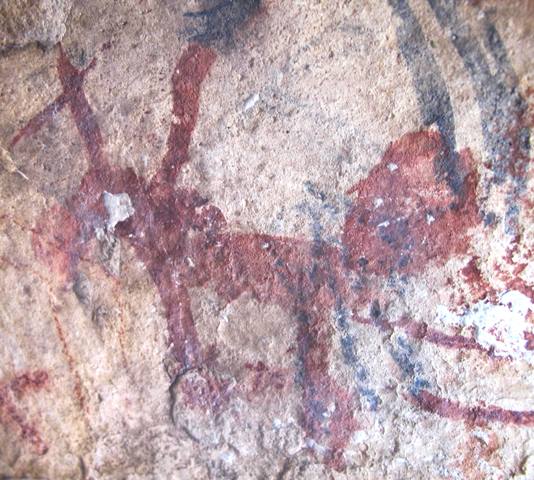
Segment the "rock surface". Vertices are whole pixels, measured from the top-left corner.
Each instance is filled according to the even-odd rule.
[[[69,2],[68,0],[0,1],[0,477],[62,479],[534,479],[534,205],[531,152],[534,28],[534,2],[419,0],[278,2],[273,0]]]
[[[69,0],[17,0],[13,1],[5,0],[0,3],[0,16],[2,20],[0,24],[0,52],[15,48],[21,48],[33,43],[45,48],[49,48],[61,41],[66,29],[65,25],[73,2]]]

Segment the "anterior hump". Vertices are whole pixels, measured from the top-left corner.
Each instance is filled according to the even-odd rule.
[[[421,271],[429,261],[445,262],[451,255],[465,253],[469,246],[469,229],[479,223],[479,217],[476,196],[477,177],[470,152],[466,149],[458,154],[458,169],[461,180],[461,188],[455,194],[435,166],[443,153],[443,144],[440,134],[434,131],[420,131],[405,135],[390,145],[379,164],[371,170],[369,176],[351,188],[347,193],[355,195],[354,202],[346,218],[343,236],[343,245],[347,248],[349,268],[355,269],[364,264],[367,272],[386,276],[395,271],[404,273]]]

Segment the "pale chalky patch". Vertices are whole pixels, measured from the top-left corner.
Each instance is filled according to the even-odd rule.
[[[472,307],[459,314],[453,313],[443,306],[438,306],[437,313],[438,320],[448,325],[474,328],[477,342],[484,348],[493,350],[494,354],[498,356],[524,360],[530,363],[534,363],[534,351],[527,348],[527,341],[526,334],[534,332],[534,325],[528,321],[529,311],[534,313],[534,305],[529,298],[520,292],[512,290],[504,292],[500,295],[497,303],[493,303],[487,300],[481,300]]]

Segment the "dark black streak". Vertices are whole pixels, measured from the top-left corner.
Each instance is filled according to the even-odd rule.
[[[249,17],[258,11],[261,3],[261,0],[225,0],[212,7],[196,12],[189,12],[184,15],[193,20],[193,27],[189,28],[190,40],[196,42],[207,45],[220,44],[227,45],[233,42],[235,32],[242,26]]]
[[[327,197],[326,193],[322,191],[313,183],[309,181],[305,181],[304,186],[307,192],[313,196],[315,198],[323,202],[325,201]]]
[[[331,266],[324,258],[324,248],[327,242],[323,237],[322,213],[333,216],[338,213],[338,209],[327,201],[327,195],[311,182],[305,182],[306,191],[321,202],[318,208],[306,203],[299,208],[310,217],[313,241],[312,246],[312,262],[308,270],[308,276],[316,291],[321,285],[321,280],[326,275],[326,284],[336,300],[336,307],[334,313],[334,321],[340,336],[340,347],[344,362],[349,366],[354,373],[355,387],[361,398],[365,399],[370,410],[375,412],[381,402],[380,398],[368,384],[368,372],[358,358],[356,347],[356,339],[349,331],[350,310],[345,307],[344,302],[336,283],[336,278]],[[297,383],[302,382],[304,373],[303,366],[308,339],[306,339],[306,344],[299,348],[299,368],[296,375]],[[302,312],[297,316],[301,325],[308,325],[309,318],[306,313]],[[311,405],[316,415],[322,415],[325,410],[323,404]],[[307,295],[314,294],[309,291]],[[343,251],[339,254],[343,257]]]
[[[371,305],[370,311],[370,315],[373,320],[377,320],[381,315],[381,311],[379,303],[377,300],[374,300]]]
[[[416,366],[415,362],[412,357],[414,353],[412,347],[401,336],[397,340],[397,344],[399,348],[392,348],[390,353],[397,364],[405,376],[409,376],[410,377],[414,375]]]
[[[363,268],[368,265],[369,261],[364,257],[360,257],[357,262],[360,267]]]
[[[174,375],[174,377],[170,383],[168,389],[170,399],[169,400],[169,416],[174,426],[176,426],[176,420],[174,412],[177,400],[177,396],[176,394],[178,385],[185,375],[192,371],[196,369],[194,368],[188,367]]]
[[[403,268],[407,266],[410,262],[410,256],[408,255],[402,255],[399,260],[398,265],[401,268]]]
[[[412,382],[409,388],[411,394],[416,395],[424,388],[428,388],[431,386],[429,382],[421,376],[423,369],[421,364],[415,359],[416,355],[408,341],[402,337],[398,337],[396,342],[398,348],[392,347],[389,352],[392,358],[402,371],[403,377],[412,379]]]
[[[83,457],[80,456],[78,457],[80,470],[81,478],[84,480],[87,478],[87,468],[84,460]]]
[[[490,226],[494,224],[496,220],[496,216],[494,212],[489,212],[484,215],[484,225],[486,226]]]
[[[482,129],[487,153],[492,162],[495,183],[503,183],[509,170],[509,163],[514,161],[512,148],[509,138],[509,130],[526,108],[526,102],[518,92],[518,81],[507,56],[504,45],[496,29],[485,14],[483,18],[483,26],[484,34],[483,43],[493,59],[497,72],[493,74],[480,43],[472,33],[468,25],[458,17],[455,2],[444,0],[427,0],[442,28],[451,32],[451,40],[461,58],[472,80],[481,114],[482,120]],[[514,179],[522,183],[524,179]]]
[[[436,160],[434,166],[436,174],[438,180],[445,180],[453,192],[458,195],[462,194],[463,177],[458,170],[458,159],[456,151],[455,126],[452,106],[445,82],[432,53],[426,44],[426,40],[420,25],[406,0],[388,0],[396,15],[400,18],[401,22],[397,28],[397,33],[399,48],[411,73],[414,86],[417,96],[419,107],[424,125],[429,126],[436,124],[441,135],[444,146],[444,150]]]
[[[355,337],[348,332],[348,325],[349,311],[343,307],[340,300],[338,300],[338,306],[336,309],[335,316],[338,330],[340,331],[341,340],[340,341],[343,358],[345,363],[353,369],[355,378],[357,391],[366,400],[371,411],[376,411],[381,402],[380,398],[373,389],[368,386],[368,373],[366,369],[360,362],[356,353]]]

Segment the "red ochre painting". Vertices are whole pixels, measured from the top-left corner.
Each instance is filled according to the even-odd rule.
[[[202,21],[204,30],[195,30],[179,50],[173,74],[165,81],[172,94],[172,110],[165,151],[154,174],[145,177],[132,168],[115,165],[106,151],[107,140],[99,125],[103,112],[97,112],[85,92],[88,76],[108,50],[104,48],[82,68],[75,65],[61,42],[53,47],[60,95],[16,130],[5,144],[6,158],[17,159],[17,152],[61,112],[70,116],[88,162],[77,187],[64,199],[50,198],[33,225],[21,227],[30,238],[32,258],[25,258],[26,265],[37,262],[25,275],[50,278],[64,292],[79,284],[81,262],[93,261],[95,248],[105,242],[127,243],[153,283],[166,319],[166,336],[172,361],[169,385],[176,408],[215,418],[230,414],[232,403],[298,392],[298,425],[305,440],[304,456],[330,473],[351,471],[347,451],[356,435],[366,428],[362,416],[379,415],[385,401],[369,379],[372,374],[360,357],[355,326],[391,343],[384,351],[405,388],[400,394],[406,409],[414,409],[430,419],[441,417],[468,430],[504,425],[530,432],[534,425],[534,404],[529,408],[506,408],[479,398],[461,402],[444,383],[437,384],[418,358],[418,348],[457,351],[457,363],[466,355],[494,371],[516,361],[528,361],[533,350],[532,307],[525,307],[525,323],[515,327],[523,341],[516,355],[506,347],[508,330],[499,331],[500,324],[481,326],[477,311],[492,315],[490,306],[505,308],[512,294],[523,302],[533,301],[533,289],[526,273],[532,252],[524,219],[532,218],[532,205],[527,193],[529,157],[524,138],[531,126],[527,99],[511,84],[503,45],[492,23],[484,26],[496,73],[484,77],[487,68],[473,33],[461,29],[459,14],[448,2],[428,1],[430,10],[439,24],[459,33],[451,40],[472,79],[480,110],[491,181],[481,178],[480,154],[457,146],[457,133],[446,86],[415,16],[407,2],[388,2],[397,22],[399,61],[404,61],[411,76],[423,122],[420,128],[390,139],[380,159],[360,180],[341,194],[347,199],[340,236],[334,243],[318,234],[308,238],[236,230],[218,206],[179,178],[192,159],[191,147],[206,84],[216,66],[236,43],[246,41],[235,32],[253,32],[279,5],[254,2],[223,2],[217,7],[185,16]],[[220,373],[218,340],[208,343],[202,340],[192,306],[191,291],[210,288],[225,306],[246,295],[261,305],[276,305],[293,323],[295,338],[287,353],[290,367],[242,360],[243,383],[236,385]],[[5,374],[0,387],[0,419],[9,439],[31,455],[46,456],[53,438],[40,431],[48,419],[39,403],[27,404],[27,397],[71,395],[82,416],[91,417],[91,388],[82,375],[83,368],[69,344],[70,320],[62,315],[61,296],[50,290],[51,325],[72,378],[72,392],[54,392],[55,371],[44,359],[39,369]],[[442,314],[460,322],[453,328],[435,323],[433,311],[415,318],[409,309],[390,315],[387,307],[402,295],[402,286],[446,267],[456,308],[464,314]],[[505,224],[510,241],[500,262],[486,263],[476,245],[497,220],[485,205],[492,187],[505,191]],[[348,383],[332,369],[332,356],[338,356],[355,380]],[[84,478],[123,478],[117,473],[101,477],[82,463]],[[29,269],[3,253],[3,268]],[[284,478],[292,464],[288,456],[276,478]],[[508,89],[492,99],[492,90],[499,90],[501,81]],[[262,318],[249,318],[247,328],[253,329]],[[104,273],[112,279],[118,273],[103,265]],[[497,100],[505,105],[497,121]],[[5,211],[2,222],[17,222]],[[314,192],[323,204],[328,194]],[[225,98],[210,98],[210,102],[226,102]],[[487,335],[497,338],[493,346]]]

